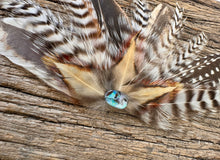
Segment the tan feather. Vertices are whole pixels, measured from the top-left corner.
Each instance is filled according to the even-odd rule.
[[[128,82],[134,78],[136,74],[135,71],[135,63],[134,65],[135,57],[135,52],[136,44],[135,40],[136,38],[136,34],[131,40],[130,45],[127,52],[124,56],[122,60],[116,65],[113,71],[113,73],[116,79],[115,80],[115,84],[116,88],[114,89],[118,90],[121,90],[123,85]]]
[[[91,70],[86,68],[82,68],[75,65],[65,64],[59,63],[55,63],[56,66],[59,70],[63,76],[65,81],[69,86],[69,87],[75,91],[73,92],[77,92],[78,95],[86,97],[97,97],[104,96],[104,89],[99,85],[97,76]]]
[[[128,93],[129,97],[131,97],[138,101],[141,105],[142,104],[157,98],[163,96],[164,94],[173,92],[174,93],[179,91],[183,88],[183,84],[176,82],[170,82],[167,87],[151,87],[145,88],[147,87],[142,87],[135,91]]]
[[[167,93],[174,91],[177,88],[175,87],[165,87],[167,88],[161,87],[150,87],[148,88],[140,88],[139,90],[129,93],[128,95],[136,100],[141,104],[145,103],[156,98],[161,96]]]

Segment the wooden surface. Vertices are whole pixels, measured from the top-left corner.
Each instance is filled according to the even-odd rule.
[[[14,65],[1,55],[0,58],[0,160],[15,159],[23,160],[42,159],[93,159],[171,159],[220,159],[220,113],[209,115],[207,118],[196,123],[189,123],[179,124],[184,126],[184,132],[168,132],[149,128],[137,119],[123,112],[113,111],[108,111],[98,108],[86,108],[82,106],[73,105],[71,99],[59,92],[49,87],[25,70]],[[212,0],[184,0],[178,3],[185,8],[185,15],[187,18],[184,29],[183,39],[186,40],[189,35],[194,35],[202,31],[206,33],[210,40],[206,49],[206,51],[211,53],[220,51],[220,2]],[[37,0],[42,5],[47,5],[55,11],[62,11],[55,2],[43,0]],[[176,0],[152,0],[150,3],[154,6],[159,3],[167,3],[175,7]],[[120,3],[126,7],[126,1],[120,0]]]

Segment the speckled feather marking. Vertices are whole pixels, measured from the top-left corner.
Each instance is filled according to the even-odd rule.
[[[160,4],[152,10],[149,4],[144,0],[134,0],[127,3],[130,13],[123,11],[117,3],[113,0],[61,0],[57,1],[68,14],[70,25],[63,24],[61,17],[55,15],[50,11],[41,7],[32,1],[12,0],[4,0],[0,2],[0,9],[8,12],[8,17],[1,18],[0,37],[0,53],[16,64],[23,67],[37,76],[49,85],[63,92],[72,97],[79,99],[83,105],[89,106],[97,105],[106,106],[106,103],[113,107],[120,109],[124,108],[131,114],[138,116],[144,121],[150,125],[165,129],[173,128],[169,123],[174,116],[183,119],[191,118],[191,113],[212,111],[219,110],[220,104],[220,53],[212,54],[205,53],[201,51],[207,43],[207,38],[204,33],[199,34],[187,42],[184,42],[179,39],[184,21],[183,16],[183,10],[179,5],[174,9],[168,6]]]

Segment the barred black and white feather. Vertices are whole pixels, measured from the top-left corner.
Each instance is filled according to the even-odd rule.
[[[123,102],[125,109],[130,113],[137,116],[150,125],[166,129],[170,127],[168,122],[175,116],[181,119],[186,119],[190,112],[207,112],[219,110],[220,104],[220,53],[212,54],[201,52],[208,40],[204,33],[199,34],[187,42],[182,42],[179,38],[184,21],[183,14],[183,10],[178,4],[175,9],[165,5],[160,4],[152,10],[148,3],[143,0],[133,0],[129,5],[132,13],[129,17],[114,0],[61,0],[57,1],[68,14],[69,25],[64,24],[61,17],[55,15],[49,10],[41,7],[33,1],[11,0],[4,0],[0,2],[0,9],[6,12],[8,16],[1,18],[0,27],[0,53],[16,64],[31,72],[50,86],[70,96],[79,100],[82,104],[87,106],[94,105],[100,105],[104,107],[111,106],[115,107],[115,103]],[[110,100],[114,100],[118,95],[120,98],[112,104]],[[111,94],[117,96],[112,99]]]

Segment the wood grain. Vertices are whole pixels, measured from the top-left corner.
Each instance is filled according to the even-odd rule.
[[[182,124],[184,128],[183,132],[168,132],[149,128],[137,119],[122,111],[120,112],[113,110],[107,111],[101,108],[88,108],[73,104],[73,100],[65,95],[49,87],[30,73],[10,62],[2,56],[0,56],[0,159],[4,160],[17,159],[21,160],[50,159],[56,160],[65,159],[147,159],[179,159],[183,160],[187,159],[220,159],[220,113],[208,115],[207,118],[195,123],[186,122]],[[213,0],[183,0],[178,2],[185,10],[186,21],[184,25],[184,32],[182,36],[182,40],[187,40],[189,36],[195,35],[203,31],[209,38],[209,42],[204,52],[216,53],[220,51],[220,2]],[[65,12],[59,8],[55,0],[37,0],[43,6],[47,6],[54,11],[56,11],[65,16]],[[153,0],[149,2],[154,6],[159,3],[165,3],[172,6],[176,4],[176,0]],[[123,0],[119,0],[120,4],[126,8],[128,1]],[[3,16],[5,12],[0,12]]]

